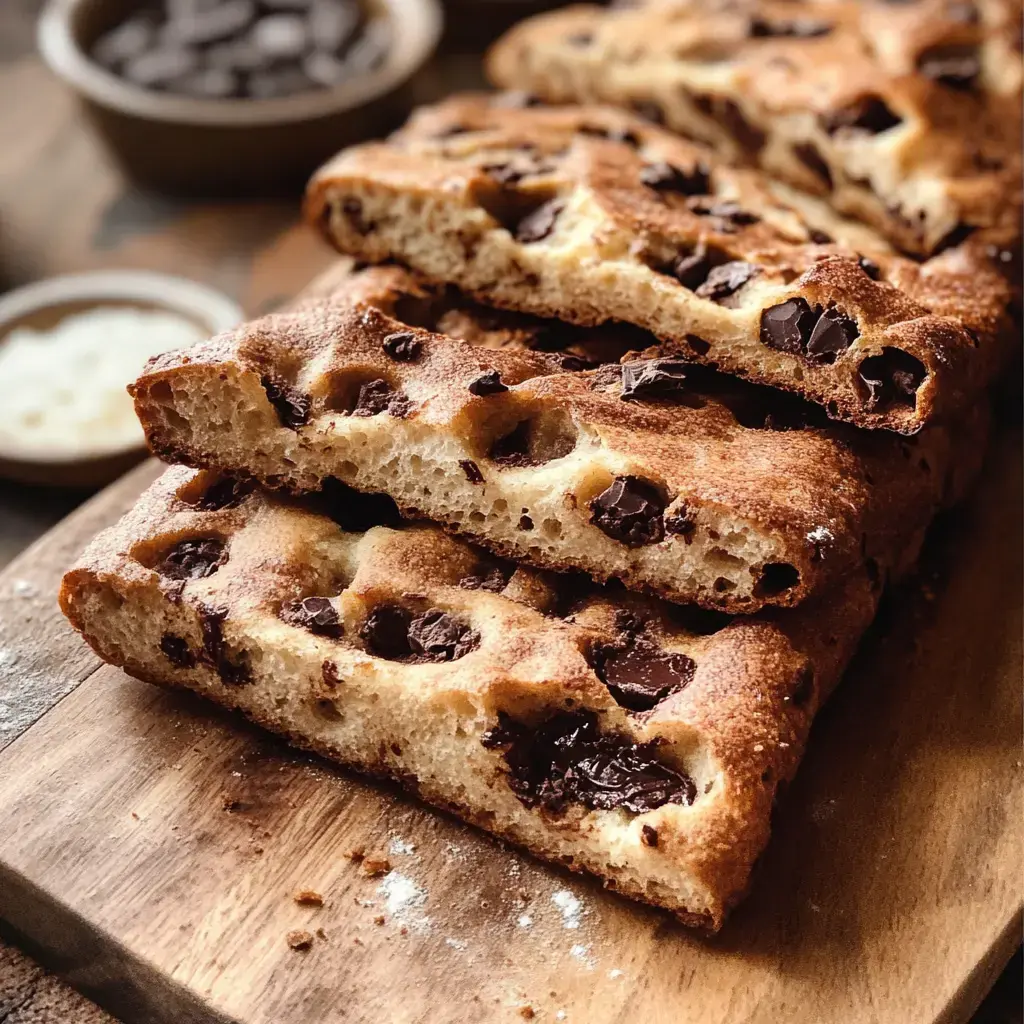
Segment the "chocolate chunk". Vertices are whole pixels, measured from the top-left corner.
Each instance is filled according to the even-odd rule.
[[[646,846],[652,848],[657,848],[659,838],[657,830],[653,827],[643,823],[641,830],[641,842]]]
[[[501,382],[499,370],[490,370],[473,380],[468,386],[470,393],[478,397],[483,397],[505,392],[509,390],[507,386]]]
[[[864,256],[858,256],[857,263],[867,276],[873,280],[878,281],[881,276],[881,270],[878,264],[869,258]]]
[[[900,125],[903,121],[886,104],[882,98],[876,95],[867,95],[847,106],[831,113],[823,118],[823,126],[828,134],[833,134],[842,129],[862,131],[872,134],[879,134]]]
[[[328,598],[312,596],[297,600],[288,601],[281,606],[279,616],[284,622],[306,629],[315,634],[336,639],[343,637],[343,628],[336,609]]]
[[[413,653],[409,640],[409,630],[413,617],[411,612],[397,605],[380,605],[371,612],[360,631],[359,635],[371,653],[392,660],[402,660],[410,657]]]
[[[857,321],[833,308],[827,308],[822,313],[812,331],[806,347],[806,354],[815,362],[829,364],[834,363],[837,356],[846,351],[859,335]]]
[[[520,220],[514,229],[514,236],[520,243],[529,244],[543,240],[550,235],[565,204],[563,199],[556,197],[546,202]]]
[[[622,382],[621,399],[626,401],[650,398],[670,398],[686,391],[685,379],[687,367],[683,361],[669,358],[637,360],[621,365]]]
[[[791,20],[770,22],[760,17],[755,17],[751,20],[749,31],[751,36],[757,38],[814,38],[830,34],[834,26],[828,22],[810,18],[798,18]]]
[[[868,391],[867,408],[875,410],[896,405],[916,406],[916,392],[927,375],[926,367],[920,360],[903,350],[886,347],[880,355],[869,357],[862,361],[858,372]]]
[[[479,468],[475,462],[471,460],[460,460],[459,464],[465,474],[468,481],[473,484],[484,483],[484,478]]]
[[[616,477],[611,485],[591,502],[591,522],[613,539],[633,548],[660,542],[664,536],[663,514],[665,503],[657,489],[651,484],[635,476]]]
[[[414,653],[427,660],[440,662],[457,660],[476,648],[479,644],[480,638],[478,633],[451,615],[438,609],[431,609],[411,622],[408,629],[408,643]]]
[[[710,172],[706,165],[697,161],[689,171],[684,171],[672,164],[662,161],[646,165],[642,168],[639,176],[642,184],[656,191],[677,193],[685,195],[707,195],[710,191]]]
[[[981,62],[976,48],[972,46],[956,45],[943,45],[930,48],[922,53],[918,59],[917,67],[921,74],[950,88],[960,91],[969,91],[974,87],[981,72]]]
[[[382,379],[377,379],[361,384],[353,411],[353,416],[368,417],[385,412],[400,418],[409,412],[409,400],[402,394],[394,390],[388,382]]]
[[[696,528],[696,513],[687,508],[685,504],[665,516],[664,522],[666,534],[682,536],[687,543],[692,543],[692,538]]]
[[[198,538],[181,541],[173,547],[157,567],[157,571],[164,577],[174,580],[196,580],[209,577],[227,560],[225,544],[222,540],[214,538]]]
[[[760,219],[758,215],[744,209],[737,203],[733,201],[719,201],[709,202],[704,200],[688,204],[690,209],[696,214],[713,218],[719,222],[715,226],[717,230],[727,233],[733,233],[740,227],[757,223]]]
[[[806,301],[801,297],[796,297],[762,310],[760,325],[760,342],[768,347],[778,351],[794,354],[800,354],[804,352],[817,318]]]
[[[715,265],[707,247],[703,241],[699,241],[691,252],[680,255],[671,267],[671,273],[683,286],[691,290],[695,290],[704,282]]]
[[[223,624],[228,614],[228,609],[223,606],[214,607],[203,605],[198,608],[203,639],[204,656],[206,660],[214,665],[224,685],[243,685],[253,681],[248,656],[245,652],[230,653],[223,636]]]
[[[481,590],[493,593],[500,593],[506,587],[514,572],[514,566],[509,565],[494,568],[486,572],[466,577],[459,581],[459,588],[471,590]]]
[[[634,636],[643,632],[646,627],[647,621],[638,613],[629,609],[620,608],[615,611],[614,618],[615,629],[630,636]]]
[[[390,334],[383,339],[382,346],[384,352],[391,358],[400,362],[414,362],[420,357],[422,350],[422,341],[409,331]]]
[[[302,393],[282,380],[266,374],[260,380],[269,400],[275,409],[282,425],[296,430],[308,422],[312,404],[310,396]]]
[[[818,177],[822,180],[830,191],[833,186],[833,179],[830,168],[815,145],[811,143],[801,143],[793,146],[793,154]]]
[[[320,492],[306,497],[305,503],[318,512],[326,515],[347,532],[364,532],[375,526],[401,526],[402,518],[397,506],[391,498],[384,494],[359,492],[335,478],[327,477]]]
[[[483,735],[481,744],[490,749],[503,749],[503,756],[509,770],[508,785],[527,808],[540,807],[552,814],[562,814],[570,804],[577,803],[593,809],[623,809],[638,815],[669,803],[691,804],[696,797],[696,787],[688,776],[657,759],[657,742],[635,744],[619,733],[599,734],[597,714],[588,710],[559,713],[533,729],[500,712],[498,725]]]
[[[697,296],[718,302],[731,296],[750,280],[759,273],[759,267],[743,261],[732,261],[711,269],[703,283],[694,290]]]
[[[162,637],[160,643],[160,649],[172,665],[178,668],[193,668],[196,663],[196,658],[185,639],[179,636],[166,632]]]
[[[199,498],[192,505],[198,510],[211,512],[235,507],[255,489],[255,482],[250,479],[240,479],[230,476],[224,476],[211,483]]]
[[[643,637],[634,637],[623,643],[599,645],[592,651],[592,661],[596,674],[606,685],[617,703],[630,710],[640,712],[650,710],[673,693],[677,692],[692,681],[696,664],[685,654],[666,651]]]

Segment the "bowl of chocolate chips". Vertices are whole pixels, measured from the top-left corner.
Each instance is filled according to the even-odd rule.
[[[442,28],[439,0],[50,0],[39,21],[38,46],[50,67],[76,90],[98,131],[129,177],[139,184],[171,193],[211,196],[272,195],[296,189],[320,163],[343,146],[397,125],[411,103],[414,79],[432,55]]]

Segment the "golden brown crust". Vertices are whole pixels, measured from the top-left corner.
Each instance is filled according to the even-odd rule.
[[[772,612],[726,621],[640,597],[509,567],[491,590],[466,584],[495,570],[490,557],[426,524],[345,533],[327,514],[259,492],[230,492],[218,475],[171,468],[119,523],[96,539],[63,581],[60,598],[63,612],[103,658],[147,680],[194,689],[327,756],[402,781],[434,803],[551,859],[597,874],[624,892],[672,910],[689,922],[716,928],[747,886],[751,866],[768,839],[772,803],[779,783],[791,778],[802,755],[811,719],[843,669],[874,610],[879,587],[860,574],[829,599],[792,612]],[[571,805],[562,813],[527,808],[511,792],[501,751],[480,742],[502,711],[518,721],[537,723],[569,708],[597,713],[602,729],[640,743],[657,740],[660,761],[688,774],[696,786],[692,802],[670,802],[638,814]],[[478,635],[477,643],[453,660],[417,663],[379,656],[364,638],[369,618],[384,605],[443,610]],[[637,644],[636,636],[662,651],[693,659],[692,679],[640,714],[624,708],[591,666],[600,643]],[[222,543],[217,563],[176,580],[164,560],[183,541]],[[288,618],[282,607],[313,595],[334,609],[335,635],[322,635]]]
[[[752,611],[767,604],[794,605],[868,565],[884,574],[897,568],[902,553],[959,485],[951,477],[960,465],[979,462],[986,417],[982,407],[955,430],[931,427],[911,439],[827,423],[815,407],[692,367],[669,393],[638,392],[634,400],[623,400],[624,369],[615,364],[588,371],[560,371],[566,360],[616,358],[646,339],[631,330],[577,328],[480,309],[443,290],[429,288],[398,268],[370,268],[321,286],[293,312],[268,316],[192,349],[155,358],[131,389],[151,448],[169,460],[253,476],[267,486],[297,493],[319,490],[332,476],[362,490],[387,492],[406,512],[423,514],[501,554],[552,570],[579,569],[598,579],[618,578],[629,587],[729,611]],[[632,545],[600,526],[593,502],[615,479],[634,478],[655,489],[664,503],[655,530]],[[532,439],[519,461],[503,459],[501,445],[519,433]],[[356,396],[386,381],[388,398],[362,409]],[[416,350],[409,360],[387,354],[389,340],[398,337]],[[294,420],[272,401],[275,385],[302,414]],[[475,382],[497,375],[496,393],[474,393]],[[413,324],[445,325],[467,342]],[[626,354],[627,367],[664,365],[637,362]]]
[[[589,325],[616,319],[649,330],[663,340],[662,351],[792,392],[826,407],[831,417],[909,434],[973,406],[1014,345],[1006,309],[1011,292],[1007,281],[989,262],[981,242],[968,240],[956,258],[920,265],[893,255],[879,239],[864,247],[865,232],[838,227],[853,243],[819,241],[805,201],[799,207],[758,173],[717,165],[707,151],[627,114],[604,108],[505,108],[490,98],[468,96],[419,111],[391,141],[350,148],[318,172],[307,190],[306,214],[343,252],[372,261],[398,259],[433,279],[449,282],[494,305]],[[824,311],[843,322],[824,349],[812,331]],[[775,330],[772,318],[792,301],[803,309],[799,325]]]
[[[674,0],[609,9],[592,5],[568,7],[527,20],[511,30],[489,55],[489,75],[499,87],[525,90],[550,102],[608,102],[652,112],[671,128],[714,145],[726,158],[755,163],[797,186],[822,194],[841,212],[870,222],[903,249],[927,255],[974,225],[1012,242],[1020,234],[1021,120],[1020,0],[918,0],[912,3],[887,3],[880,0],[807,0],[796,9],[784,0]]]

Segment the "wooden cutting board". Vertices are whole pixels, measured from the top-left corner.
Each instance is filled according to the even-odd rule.
[[[814,731],[808,756],[778,815],[774,841],[760,866],[754,892],[716,939],[697,938],[659,912],[635,906],[583,879],[546,867],[392,791],[290,751],[276,740],[189,695],[163,693],[100,664],[62,621],[53,600],[60,573],[96,530],[115,519],[157,470],[144,465],[55,529],[0,576],[0,809],[0,917],[19,942],[124,1020],[180,1024],[215,1021],[269,1024],[539,1021],[749,1024],[906,1024],[966,1021],[1020,939],[1022,870],[1021,669],[1021,443],[1016,435],[996,442],[981,491],[969,508],[946,519],[929,545],[927,582],[896,594]],[[345,853],[357,847],[389,858],[391,873],[369,879]],[[314,934],[311,950],[293,951],[285,938],[294,929]],[[323,908],[300,906],[292,896],[303,888],[323,894]]]

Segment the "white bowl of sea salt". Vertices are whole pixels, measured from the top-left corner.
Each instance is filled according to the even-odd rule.
[[[28,482],[75,486],[96,486],[114,478],[142,457],[145,441],[125,386],[136,378],[150,357],[168,350],[184,348],[239,323],[243,310],[229,298],[200,284],[177,277],[138,271],[106,271],[51,278],[0,296],[0,475]]]

